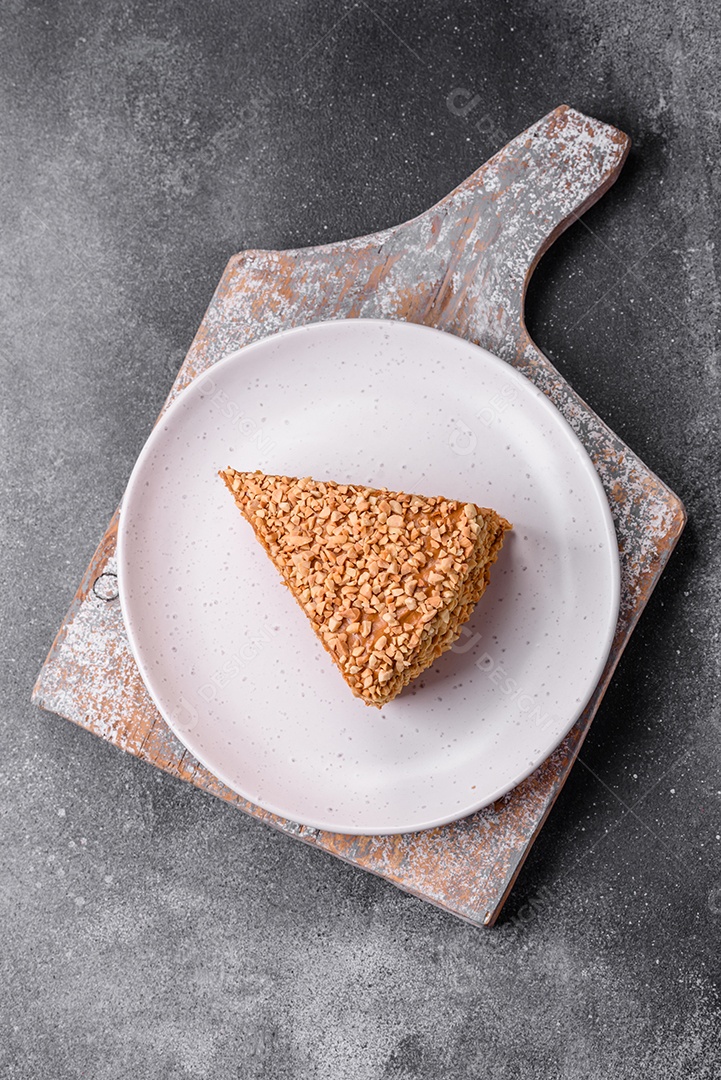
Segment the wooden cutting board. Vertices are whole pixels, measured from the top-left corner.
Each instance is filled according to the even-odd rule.
[[[562,105],[517,137],[437,205],[412,221],[366,237],[297,251],[245,251],[230,259],[164,408],[198,375],[231,351],[277,331],[315,321],[351,317],[380,317],[429,324],[479,344],[520,370],[548,396],[573,427],[593,459],[607,493],[615,521],[622,564],[621,610],[609,662],[584,714],[561,745],[537,771],[497,803],[457,823],[421,833],[387,837],[358,837],[324,833],[271,815],[234,794],[187,753],[168,728],[147,694],[131,653],[118,601],[115,555],[118,512],[104,535],[36,682],[34,700],[139,757],[218,796],[266,824],[327,851],[475,924],[493,924],[526,856],[572,766],[616,664],[685,524],[683,504],[589,408],[529,338],[524,322],[524,295],[533,269],[552,241],[612,185],[622,166],[630,144],[624,133]]]

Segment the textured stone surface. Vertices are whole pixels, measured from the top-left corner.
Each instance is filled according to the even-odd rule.
[[[721,907],[718,658],[717,284],[718,16],[714,5],[674,6],[429,4],[420,12],[375,0],[375,6],[273,5],[239,15],[236,9],[6,5],[1,16],[2,258],[3,621],[3,839],[2,1072],[13,1077],[216,1076],[556,1076],[715,1075],[720,1058],[716,988]],[[535,275],[528,306],[529,330],[576,389],[686,501],[691,522],[620,666],[577,765],[495,930],[482,933],[267,829],[29,705],[31,684],[230,253],[245,247],[295,247],[358,234],[403,220],[433,203],[515,133],[562,100],[621,127],[635,140],[633,154],[616,188],[554,247]],[[480,98],[463,116],[448,109],[448,94],[459,87]]]

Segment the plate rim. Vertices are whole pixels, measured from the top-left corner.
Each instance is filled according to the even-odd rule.
[[[509,793],[540,767],[559,747],[581,717],[598,686],[608,661],[618,622],[621,596],[620,556],[617,535],[606,491],[588,451],[567,419],[545,393],[523,372],[480,345],[439,328],[402,320],[354,317],[314,321],[266,335],[224,355],[180,390],[156,421],[135,462],[120,504],[116,552],[120,606],[131,651],[146,689],[154,705],[176,738],[206,769],[234,793],[249,803],[277,817],[315,830],[339,835],[384,836],[418,832],[441,827],[471,816]],[[597,497],[608,535],[610,553],[609,568],[610,612],[600,656],[572,718],[551,747],[491,793],[461,809],[421,823],[411,823],[385,828],[339,825],[318,819],[300,819],[286,808],[279,807],[270,800],[259,800],[239,788],[237,783],[204,758],[193,745],[193,735],[179,729],[161,704],[162,694],[156,692],[151,671],[143,660],[124,586],[128,565],[130,508],[146,461],[164,435],[164,422],[180,408],[187,391],[200,386],[220,370],[238,363],[263,346],[281,339],[342,326],[347,324],[397,329],[404,326],[415,332],[452,338],[480,354],[484,362],[500,370],[526,392],[530,390],[555,423],[559,425],[575,449]]]

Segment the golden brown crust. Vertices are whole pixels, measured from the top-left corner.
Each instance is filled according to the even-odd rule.
[[[489,574],[510,524],[492,510],[439,497],[429,498],[360,486],[243,472],[229,468],[219,474],[312,625],[354,694],[370,704],[381,708],[452,645],[488,584]]]

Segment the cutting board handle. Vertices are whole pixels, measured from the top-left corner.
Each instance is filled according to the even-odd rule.
[[[446,276],[424,321],[478,342],[511,362],[518,352],[519,336],[526,332],[523,311],[527,285],[540,258],[554,240],[616,181],[630,148],[630,139],[621,131],[562,105],[515,138],[438,204],[416,221],[429,220],[439,236],[445,231],[451,241]]]
[[[420,216],[395,227],[364,237],[313,248],[285,251],[245,251],[231,259],[208,312],[225,324],[225,352],[280,329],[314,321],[322,309],[322,318],[362,317],[389,318],[431,324],[482,345],[511,363],[518,363],[528,342],[523,315],[525,292],[534,267],[555,238],[609,188],[618,176],[631,141],[617,129],[562,105],[520,134],[441,201]],[[194,376],[194,351],[203,351],[202,368],[220,357],[207,355],[203,335],[193,344],[184,376]]]

